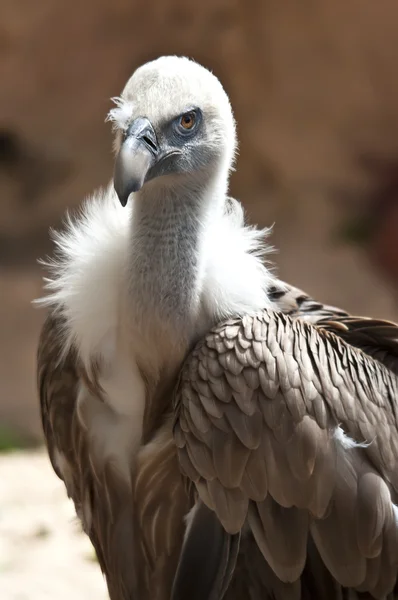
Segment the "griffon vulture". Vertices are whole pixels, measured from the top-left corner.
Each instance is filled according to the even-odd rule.
[[[300,292],[278,281],[263,261],[267,232],[244,226],[241,205],[228,197],[228,182],[236,147],[235,124],[229,100],[216,76],[187,58],[163,57],[136,69],[110,114],[115,128],[116,163],[113,183],[87,200],[79,216],[68,220],[65,230],[54,234],[56,253],[48,265],[47,295],[40,301],[51,309],[41,332],[38,354],[38,380],[43,426],[52,466],[64,482],[84,528],[96,550],[112,600],[200,599],[333,598],[357,597],[352,587],[381,598],[395,586],[398,562],[396,510],[398,441],[396,416],[397,376],[397,327],[388,323],[350,318],[345,312],[319,305]]]

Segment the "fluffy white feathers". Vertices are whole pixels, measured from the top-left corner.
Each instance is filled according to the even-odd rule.
[[[101,190],[90,197],[84,204],[76,218],[72,218],[68,215],[64,231],[52,233],[56,247],[55,257],[50,261],[42,263],[50,269],[51,277],[46,279],[47,295],[38,302],[60,312],[66,320],[64,348],[67,353],[73,343],[77,346],[81,358],[87,365],[92,357],[110,352],[114,349],[118,318],[118,297],[124,281],[123,269],[128,255],[129,233],[129,214],[121,206],[111,184],[106,190]]]
[[[132,221],[132,203],[124,208],[120,204],[111,184],[107,189],[99,191],[87,200],[76,219],[68,217],[65,230],[53,234],[57,250],[55,258],[47,264],[53,276],[45,283],[48,294],[38,302],[61,312],[67,321],[65,347],[66,352],[72,343],[76,344],[81,358],[86,364],[94,356],[108,356],[115,348],[117,331],[122,316],[119,309],[119,299],[126,285],[126,271],[130,257],[129,250]],[[201,297],[210,326],[223,318],[259,310],[270,305],[266,291],[274,277],[262,262],[263,255],[270,250],[266,244],[267,231],[244,226],[236,211],[232,213],[225,211],[211,223],[206,235],[203,251],[206,257]]]

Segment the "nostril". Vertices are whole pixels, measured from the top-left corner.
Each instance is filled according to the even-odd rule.
[[[156,144],[147,136],[143,136],[142,138],[147,145],[154,151],[158,150],[157,149]]]

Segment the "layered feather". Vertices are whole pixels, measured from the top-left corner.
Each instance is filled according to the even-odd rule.
[[[280,581],[287,583],[298,582],[304,572],[310,538],[331,576],[342,586],[373,594],[374,598],[383,598],[395,588],[398,571],[398,525],[395,504],[398,492],[397,347],[397,326],[365,319],[351,319],[338,310],[333,320],[331,307],[318,306],[304,295],[296,297],[301,305],[310,309],[298,318],[301,309],[290,304],[291,317],[268,309],[253,317],[229,321],[212,331],[190,356],[183,370],[177,394],[175,435],[182,470],[195,484],[201,500],[216,513],[227,532],[234,535],[247,523],[265,560]],[[290,300],[275,287],[273,293],[286,308]]]

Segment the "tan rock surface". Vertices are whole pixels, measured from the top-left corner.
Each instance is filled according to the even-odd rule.
[[[76,519],[72,502],[67,499],[63,484],[54,474],[45,452],[23,453],[0,456],[0,600],[86,600],[91,597],[97,600],[106,600],[108,597],[105,584],[98,565],[93,559],[94,555],[92,547],[88,539],[81,531]]]

